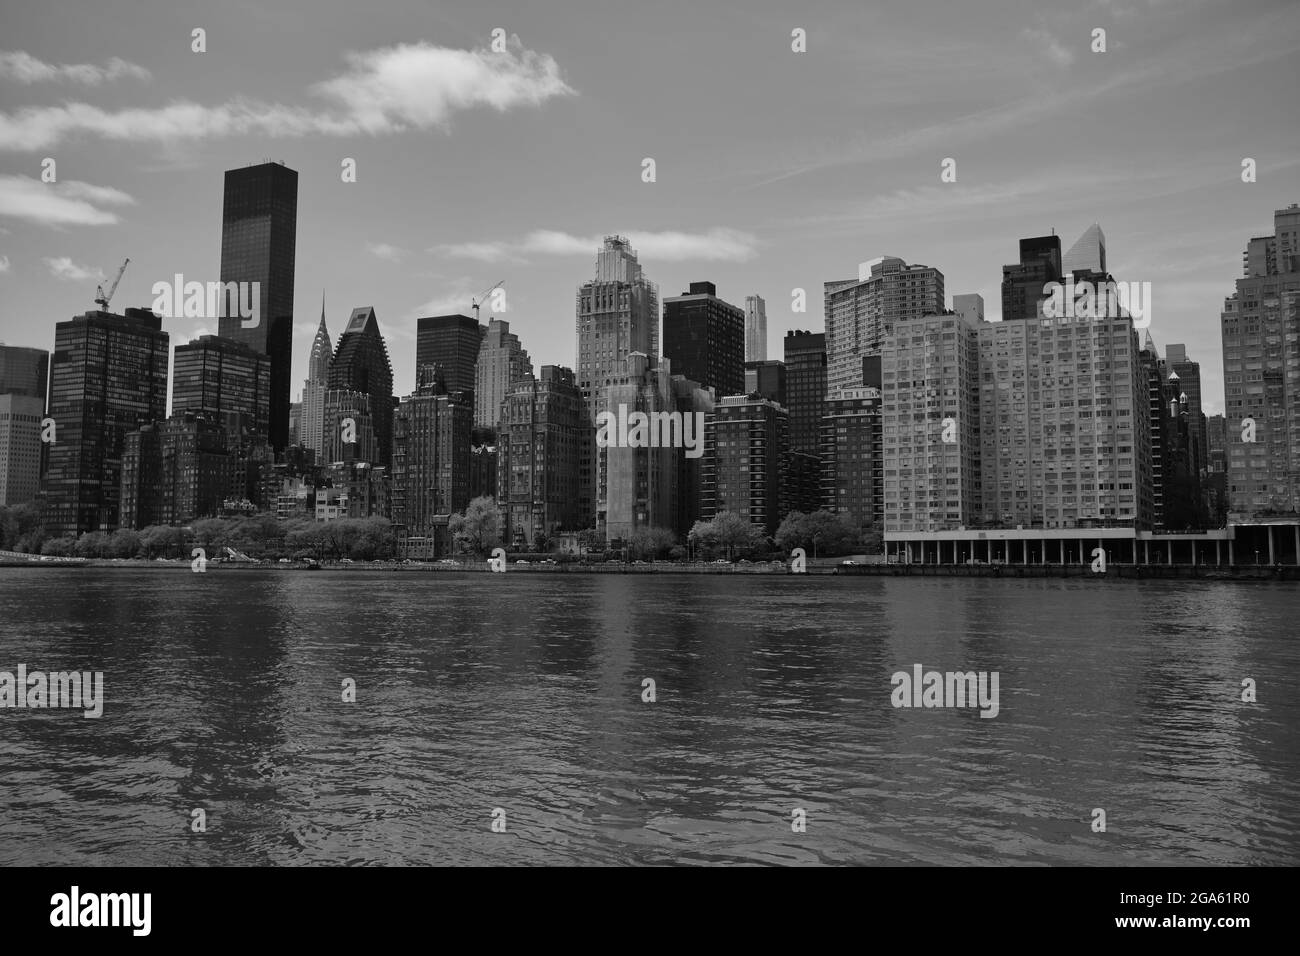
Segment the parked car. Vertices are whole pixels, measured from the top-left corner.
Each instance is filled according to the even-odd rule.
[[[729,565],[732,563],[726,559],[717,559],[712,562],[712,564],[717,565]]]
[[[523,559],[517,559],[515,563],[518,565],[527,565],[531,563],[527,560]]]
[[[283,564],[290,564],[294,562],[289,558],[280,558],[278,563]]]

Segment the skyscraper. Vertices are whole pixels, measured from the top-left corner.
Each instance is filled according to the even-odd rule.
[[[828,511],[846,516],[857,526],[882,525],[884,508],[883,488],[882,411],[880,390],[876,386],[839,390],[827,399],[821,432],[821,507]]]
[[[1044,285],[1062,279],[1062,259],[1059,236],[1053,235],[1025,238],[1019,241],[1019,263],[1004,265],[1001,289],[1002,321],[1036,319],[1039,315],[1038,303],[1044,296]],[[954,298],[954,311],[959,311]]]
[[[824,333],[789,330],[784,339],[784,354],[786,369],[786,407],[789,413],[789,443],[792,450],[810,454],[820,454],[820,429],[826,397],[827,358]]]
[[[417,387],[414,393],[401,399],[394,420],[394,461],[392,485],[392,519],[402,537],[433,540],[436,553],[448,548],[447,529],[448,515],[465,510],[469,502],[471,438],[473,409],[469,395],[460,391],[448,393],[438,370],[432,366],[417,367]]]
[[[501,405],[514,383],[531,378],[533,373],[532,361],[526,350],[522,348],[519,337],[511,332],[508,321],[492,318],[488,323],[476,362],[474,394],[475,426],[496,429],[501,417]]]
[[[943,311],[945,302],[943,274],[937,269],[923,265],[909,265],[899,258],[888,256],[860,264],[858,280],[826,281],[824,295],[828,393],[843,388],[862,387],[862,357],[880,354],[884,341],[897,322]],[[820,414],[814,432],[819,428]]]
[[[49,352],[40,349],[0,345],[0,506],[32,502],[39,490],[42,448],[41,437],[41,422],[45,413],[48,384]]]
[[[513,383],[504,401],[498,439],[499,499],[504,517],[503,537],[509,546],[523,543],[531,546],[539,535],[577,527],[579,431],[583,420],[583,403],[572,369],[550,365],[542,367],[540,379],[526,378]]]
[[[708,521],[723,512],[732,512],[759,528],[767,535],[774,535],[781,520],[783,458],[788,450],[788,414],[784,408],[758,395],[734,395],[720,397],[706,423],[703,468],[702,517]]]
[[[270,356],[271,366],[268,415],[270,444],[278,452],[286,446],[289,412],[296,240],[297,172],[280,163],[266,163],[225,171],[222,246],[220,282],[259,283],[258,325],[243,328],[245,321],[228,302],[218,326],[219,334]]]
[[[323,453],[324,431],[324,395],[328,388],[329,368],[333,354],[332,344],[326,324],[324,300],[322,295],[322,311],[319,325],[313,341],[309,361],[307,378],[304,383],[299,433],[299,443],[315,452],[319,461]]]
[[[1102,274],[1107,272],[1106,259],[1105,238],[1099,224],[1092,224],[1065,254],[1062,260],[1062,275],[1069,275],[1077,271],[1083,271]]]
[[[1196,469],[1200,472],[1206,471],[1208,464],[1208,431],[1206,417],[1203,413],[1200,363],[1187,357],[1185,344],[1171,344],[1167,347],[1166,360],[1170,370],[1178,376],[1181,392],[1187,396],[1187,412],[1193,428],[1196,441],[1194,452]]]
[[[1221,321],[1228,443],[1228,491],[1231,510],[1237,520],[1300,512],[1300,340],[1295,333],[1300,323],[1300,207],[1294,204],[1274,212],[1274,234],[1251,239],[1243,256],[1245,275],[1236,281],[1236,291],[1225,300]]]
[[[43,402],[47,399],[48,386],[49,352],[42,349],[25,347],[9,346],[0,343],[0,393],[38,398]]]
[[[972,524],[979,507],[980,482],[979,419],[980,406],[978,328],[963,317],[949,312],[907,319],[895,323],[885,342],[882,360],[882,402],[884,509],[886,531],[937,531]]]
[[[749,295],[745,301],[745,359],[746,363],[766,361],[767,356],[767,321],[764,299],[757,295]]]
[[[687,293],[663,299],[663,356],[670,361],[673,373],[683,375],[705,387],[712,387],[718,395],[742,394],[744,387],[746,316],[741,309],[717,297],[714,283],[706,282],[691,282]]]
[[[681,447],[627,447],[612,444],[596,450],[596,528],[604,531],[607,540],[625,539],[634,531],[644,528],[674,529],[678,519],[678,499],[679,461],[683,451]],[[651,416],[677,410],[669,366],[655,364],[650,357],[634,351],[624,361],[625,374],[613,377],[602,391],[600,407],[615,414],[640,412]]]
[[[477,361],[486,329],[476,319],[460,314],[420,318],[417,323],[416,365],[418,379],[422,368],[436,365],[441,371],[443,384],[448,392],[462,392],[472,402],[474,393]]]
[[[340,337],[329,371],[329,388],[355,391],[368,396],[375,440],[373,464],[387,467],[391,461],[394,400],[392,367],[373,307],[361,307],[353,310],[344,332]]]
[[[229,441],[233,447],[257,437],[266,442],[268,437],[270,406],[270,357],[236,341],[207,334],[175,348],[171,408],[173,416],[189,412],[204,415],[225,427]]]
[[[168,334],[162,331],[162,318],[147,309],[127,308],[123,316],[101,311],[89,312],[56,325],[54,351],[50,369],[51,389],[48,415],[56,421],[56,437],[49,447],[48,468],[44,481],[46,529],[54,536],[117,528],[119,517],[120,472],[126,435],[140,426],[166,418],[169,353]]]
[[[581,439],[579,503],[580,520],[586,527],[595,519],[598,476],[594,441],[596,415],[602,408],[604,388],[616,381],[625,379],[627,357],[636,351],[652,359],[659,355],[659,299],[657,286],[644,275],[636,254],[625,237],[606,236],[601,250],[597,253],[594,277],[580,286],[576,294],[576,316],[577,350],[575,373],[584,401],[586,419]]]

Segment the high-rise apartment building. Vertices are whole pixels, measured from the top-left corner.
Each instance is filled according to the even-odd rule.
[[[533,364],[528,352],[522,347],[519,337],[511,332],[508,321],[492,318],[488,323],[476,363],[474,396],[475,426],[496,429],[502,413],[501,404],[515,383],[532,378]]]
[[[691,282],[688,292],[663,299],[663,355],[670,361],[673,372],[714,390],[717,395],[741,394],[744,388],[746,315],[743,310],[717,297],[715,284],[707,282]]]
[[[706,424],[703,463],[702,517],[706,521],[723,512],[731,512],[758,527],[767,535],[775,535],[781,520],[781,477],[784,455],[788,450],[788,413],[779,405],[757,395],[732,395],[719,398]]]
[[[882,359],[882,405],[884,512],[886,532],[937,531],[972,525],[980,509],[980,401],[978,327],[963,317],[948,312],[897,321],[885,341]]]
[[[297,172],[280,163],[271,162],[226,171],[224,185],[222,247],[220,277],[221,283],[259,283],[257,324],[246,328],[237,308],[228,301],[217,326],[222,338],[232,339],[269,356],[271,365],[268,418],[270,443],[277,452],[286,447],[290,398],[296,238]]]
[[[348,390],[368,396],[374,439],[374,457],[366,460],[386,468],[391,462],[394,402],[392,368],[386,344],[380,331],[374,309],[370,307],[361,307],[353,310],[344,332],[340,337],[329,370],[329,390]]]
[[[392,471],[392,520],[402,536],[435,539],[438,552],[451,545],[445,537],[449,516],[464,510],[469,505],[471,438],[473,427],[473,407],[471,395],[463,391],[447,392],[444,379],[433,365],[417,369],[417,387],[414,393],[401,399],[395,418],[394,443],[394,463]]]
[[[1232,513],[1244,519],[1300,512],[1300,229],[1300,207],[1294,204],[1274,212],[1274,235],[1252,238],[1243,256],[1245,275],[1236,281],[1236,292],[1225,300],[1221,321],[1228,444],[1228,491]]]
[[[858,526],[882,526],[884,514],[882,407],[880,388],[865,387],[840,390],[827,397],[821,431],[821,507],[830,512],[845,515]]]
[[[498,438],[498,498],[504,518],[503,536],[506,543],[533,545],[540,535],[550,536],[559,531],[573,529],[579,525],[578,498],[579,435],[584,421],[584,406],[573,371],[562,366],[543,365],[539,379],[530,377],[514,381],[503,403]]]
[[[744,358],[746,363],[767,361],[767,321],[764,298],[757,295],[748,295],[745,301],[745,353]]]
[[[943,311],[945,303],[944,278],[940,270],[924,265],[909,265],[900,259],[889,256],[860,264],[858,279],[825,282],[824,298],[827,364],[827,393],[843,388],[862,387],[862,358],[880,354],[885,340],[897,322]],[[820,424],[820,417],[814,425],[814,435]]]
[[[50,366],[49,414],[56,426],[55,440],[49,444],[48,467],[43,483],[45,527],[52,536],[117,529],[122,458],[126,435],[140,426],[166,418],[169,359],[169,342],[160,317],[147,309],[127,308],[123,316],[101,311],[89,312],[56,325],[54,351]]]

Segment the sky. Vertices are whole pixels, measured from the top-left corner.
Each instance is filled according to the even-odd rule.
[[[941,269],[948,294],[981,293],[989,320],[999,318],[1001,265],[1017,260],[1019,238],[1058,232],[1065,250],[1094,221],[1106,232],[1109,271],[1119,280],[1152,283],[1152,335],[1160,349],[1179,341],[1202,366],[1205,411],[1223,410],[1219,315],[1250,237],[1272,233],[1272,211],[1300,201],[1300,137],[1295,100],[1300,60],[1300,5],[1291,0],[1044,0],[829,2],[495,2],[193,2],[185,0],[48,1],[0,10],[0,342],[51,349],[55,323],[92,309],[96,285],[131,257],[111,310],[152,304],[154,282],[219,280],[223,171],[274,158],[299,171],[293,393],[298,398],[323,298],[335,342],[353,308],[373,305],[390,350],[399,395],[413,389],[416,318],[469,310],[475,295],[504,280],[504,312],[536,364],[574,365],[574,290],[591,275],[602,236],[627,235],[664,298],[706,279],[731,303],[757,293],[767,300],[769,358],[780,358],[786,329],[823,329],[822,283],[856,276],[858,263],[888,254]],[[164,318],[173,346],[218,329],[216,318]],[[792,312],[793,289],[806,290],[807,312]],[[943,160],[955,159],[956,181],[941,182]],[[1243,159],[1255,160],[1256,182],[1242,182]],[[41,181],[46,159],[54,159],[55,182]],[[355,160],[356,182],[343,181],[346,159]],[[193,30],[204,30],[205,51],[196,53]]]

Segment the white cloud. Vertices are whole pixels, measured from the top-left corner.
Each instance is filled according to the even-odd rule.
[[[125,76],[147,81],[153,77],[146,68],[115,57],[111,58],[104,67],[88,64],[48,64],[23,51],[6,52],[0,51],[0,77],[26,85],[51,81],[65,81],[94,86],[98,86],[107,81],[113,81]]]
[[[668,262],[685,261],[714,261],[745,262],[757,255],[758,239],[751,234],[738,230],[719,227],[699,234],[675,231],[628,233],[627,237],[638,254],[646,259]],[[441,245],[429,250],[437,254],[488,262],[515,260],[530,254],[543,255],[594,256],[603,246],[604,235],[582,236],[551,230],[535,230],[518,242],[477,242]]]
[[[9,272],[11,267],[9,258],[6,256],[0,256],[0,274]]]
[[[377,258],[396,263],[401,261],[406,255],[405,250],[387,243],[368,243],[367,246],[368,251]]]
[[[242,134],[276,137],[314,134],[335,135],[379,134],[447,127],[454,113],[485,106],[503,112],[519,106],[536,106],[553,97],[575,94],[562,78],[554,58],[524,49],[515,36],[505,52],[451,49],[420,42],[345,54],[348,66],[344,73],[314,85],[310,91],[330,104],[324,109],[270,103],[239,97],[214,106],[179,100],[162,106],[111,111],[84,103],[24,108],[13,113],[0,113],[0,150],[43,150],[79,132],[108,139],[168,143]]]
[[[114,212],[100,207],[106,205],[120,205],[134,203],[133,198],[123,191],[74,180],[46,183],[32,177],[0,174],[0,215],[23,219],[45,225],[101,225],[118,223],[118,217]]]
[[[101,270],[83,266],[73,262],[69,257],[43,258],[51,274],[56,278],[69,281],[104,280],[105,276]]]
[[[1059,67],[1069,66],[1075,59],[1075,55],[1072,51],[1065,47],[1048,31],[1037,28],[1027,28],[1021,31],[1021,36],[1032,44],[1042,47],[1049,59]]]

